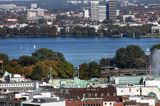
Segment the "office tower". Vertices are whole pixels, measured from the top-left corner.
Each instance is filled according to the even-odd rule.
[[[114,21],[116,18],[116,14],[117,4],[117,0],[107,0],[106,6],[107,10],[107,19],[112,20]]]
[[[97,0],[92,0],[91,3],[91,20],[94,21],[98,21],[99,19],[99,1]]]
[[[100,5],[99,8],[99,21],[101,22],[105,20],[106,20],[106,6],[102,5]]]

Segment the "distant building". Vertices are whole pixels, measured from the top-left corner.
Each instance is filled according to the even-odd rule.
[[[35,11],[28,10],[27,15],[27,19],[29,19],[37,17],[37,12]]]
[[[70,99],[68,100],[67,98],[66,102],[66,105],[64,106],[103,106],[103,99],[101,98],[85,98],[83,99],[77,99],[79,100],[75,99]]]
[[[99,13],[98,11],[99,15],[99,19],[97,19],[101,22],[105,20],[106,20],[106,6],[102,5],[100,5],[99,8]]]
[[[90,17],[89,13],[89,9],[85,9],[84,8],[83,13],[84,18],[88,18],[87,19]]]
[[[99,1],[97,0],[92,0],[91,3],[91,20],[94,21],[99,21]]]
[[[129,1],[127,0],[121,0],[121,6],[123,7],[127,7],[129,3]]]
[[[117,0],[107,0],[107,5],[106,3],[107,9],[107,17],[110,21],[111,20],[115,21],[116,17],[117,4]]]
[[[135,15],[123,15],[122,18],[123,16],[123,21],[125,24],[126,20],[126,19],[131,18],[129,19],[133,19],[131,20],[135,19]]]
[[[24,11],[28,8],[25,6],[18,6],[14,4],[0,4],[0,9],[9,10],[19,10],[20,12],[20,10]]]
[[[73,5],[84,4],[89,4],[90,2],[90,0],[66,0],[66,3],[75,4]]]
[[[154,34],[160,34],[160,25],[156,26],[153,26],[151,29],[151,33]]]
[[[15,81],[15,83],[13,82],[11,83],[0,83],[0,89],[3,90],[8,90],[12,91],[21,90],[32,90],[36,88],[38,83],[32,82],[20,82],[16,83]]]
[[[37,4],[31,4],[31,9],[37,9]]]
[[[33,100],[29,100],[29,101],[22,102],[22,105],[20,106],[65,106],[65,101],[58,98],[50,97],[44,97],[40,98],[33,98]]]

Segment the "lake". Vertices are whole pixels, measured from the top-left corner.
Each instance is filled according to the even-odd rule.
[[[158,38],[143,38],[139,39],[127,38],[74,38],[70,37],[66,38],[65,37],[63,38],[4,38],[0,39],[0,51],[1,53],[5,53],[9,55],[11,59],[16,58],[23,55],[31,55],[31,53],[40,48],[48,48],[55,51],[58,51],[64,54],[65,58],[70,62],[76,66],[84,62],[97,61],[104,57],[112,57],[115,55],[115,51],[120,48],[122,47],[126,47],[128,45],[135,44],[133,45],[138,45],[143,48],[144,52],[145,51],[153,45],[157,43],[160,43],[160,39]]]

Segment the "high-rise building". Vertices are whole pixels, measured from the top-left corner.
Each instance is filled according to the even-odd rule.
[[[117,0],[107,0],[106,6],[107,8],[107,19],[111,20],[115,20],[116,18],[117,2]]]
[[[99,21],[101,22],[105,20],[106,18],[106,6],[104,5],[100,5],[99,8]]]
[[[87,19],[91,16],[89,16],[89,9],[85,8],[84,10],[83,8],[83,14],[84,18],[88,18]]]
[[[92,0],[91,3],[91,20],[94,21],[99,21],[99,1],[97,0]]]

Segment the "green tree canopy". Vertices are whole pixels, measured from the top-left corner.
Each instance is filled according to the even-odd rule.
[[[3,60],[4,64],[5,65],[9,64],[9,58],[7,54],[1,53],[0,54],[0,60]]]
[[[100,63],[101,68],[102,67],[111,65],[110,64],[110,60],[107,58],[102,58],[99,63]]]
[[[139,64],[145,61],[146,60],[143,60],[145,56],[145,54],[143,50],[138,46],[134,45],[130,45],[125,48],[121,48],[116,51],[115,59],[116,63],[117,66],[121,68],[138,68],[137,64]],[[137,63],[138,62],[140,63]]]
[[[57,60],[64,61],[65,59],[63,55],[64,54],[58,53],[60,52],[55,52],[49,49],[45,48],[43,48],[36,50],[33,54],[32,52],[32,56],[36,58],[36,59],[41,61],[46,60]]]
[[[29,56],[22,56],[20,57],[19,57],[18,61],[20,65],[24,66],[28,66],[36,64],[37,60],[36,61],[35,57]]]
[[[34,80],[41,80],[49,76],[50,74],[52,78],[72,78],[73,76],[74,71],[73,66],[73,65],[68,62],[64,61],[63,62],[61,61],[50,60],[46,60],[44,61],[40,61],[37,63],[36,64],[31,75],[31,78]]]
[[[89,70],[88,68],[89,73],[89,77],[92,78],[99,78],[100,76],[100,68],[98,64],[99,63],[97,63],[94,61],[93,61],[89,63]]]
[[[84,63],[80,65],[79,68],[79,75],[80,79],[85,79],[85,80],[89,79],[88,72],[89,65],[86,63]]]

